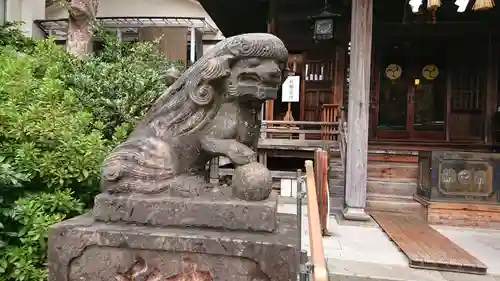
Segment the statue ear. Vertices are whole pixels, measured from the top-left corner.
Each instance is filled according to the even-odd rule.
[[[209,59],[205,68],[201,73],[203,81],[210,81],[218,79],[229,76],[231,70],[230,63],[234,56],[227,55],[222,56]]]

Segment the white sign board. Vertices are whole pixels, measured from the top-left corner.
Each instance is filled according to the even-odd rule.
[[[300,76],[288,76],[282,86],[282,102],[299,102],[300,94]]]

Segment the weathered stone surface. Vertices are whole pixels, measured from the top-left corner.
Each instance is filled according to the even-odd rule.
[[[90,213],[55,225],[49,230],[49,244],[48,261],[50,281],[61,281],[158,280],[178,280],[185,276],[187,280],[193,280],[195,276],[204,281],[214,280],[221,281],[262,281],[266,280],[279,281],[296,280],[297,260],[299,254],[297,250],[296,217],[289,215],[279,215],[279,231],[272,233],[243,232],[235,231],[228,232],[207,229],[181,228],[163,228],[95,222]]]
[[[112,195],[104,193],[96,196],[93,212],[96,220],[107,222],[126,222],[159,226],[181,226],[214,227],[235,230],[248,230],[272,232],[276,230],[277,224],[277,198],[274,194],[266,200],[256,202],[240,200],[236,198],[223,199],[196,197],[190,199],[161,195],[145,195],[141,194],[121,195]]]
[[[229,37],[208,50],[196,63],[187,70],[162,94],[125,142],[116,147],[105,160],[101,169],[101,188],[103,192],[116,193],[131,193],[154,194],[181,190],[185,197],[195,197],[206,184],[206,163],[215,156],[226,156],[237,166],[257,162],[256,152],[261,126],[260,113],[263,102],[276,98],[278,89],[282,83],[284,69],[289,54],[281,40],[272,34],[253,33]],[[258,200],[263,200],[265,196],[260,196]],[[256,200],[257,196],[252,196],[252,200]]]
[[[251,201],[259,201],[268,198],[272,190],[272,176],[270,171],[263,165],[257,162],[253,162],[246,165],[237,167],[234,171],[232,182],[234,196],[240,199]]]

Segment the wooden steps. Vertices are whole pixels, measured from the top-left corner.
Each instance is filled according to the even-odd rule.
[[[497,204],[485,204],[469,202],[431,202],[415,194],[414,199],[424,206],[425,216],[428,223],[440,225],[446,225],[458,227],[470,227],[500,229],[500,206]]]
[[[390,196],[379,196],[370,194],[367,199],[367,211],[371,213],[378,212],[387,212],[397,214],[403,214],[419,218],[423,218],[425,215],[425,210],[420,203],[414,200],[404,197],[388,195]]]
[[[371,161],[368,170],[368,178],[377,178],[389,180],[392,179],[397,179],[401,181],[409,182],[413,181],[418,178],[418,165],[415,163],[401,163],[395,162],[399,165],[394,165],[394,163],[388,162],[383,162]]]
[[[421,205],[412,198],[417,189],[418,169],[418,156],[416,151],[399,151],[375,150],[370,152],[368,157],[367,208],[368,211],[377,211],[394,212],[410,214],[420,217],[424,215]],[[339,155],[332,153],[330,161],[329,178],[330,194],[337,205],[331,205],[337,208],[343,208],[344,186],[344,174]]]
[[[417,217],[423,217],[424,213],[421,205],[412,198],[415,193],[417,188],[418,172],[418,153],[414,151],[373,150],[368,157],[368,175],[367,212],[385,211],[383,212],[402,213]]]
[[[344,205],[344,172],[341,161],[339,153],[331,153],[329,156],[329,163],[328,178],[330,198],[330,209],[343,209]]]
[[[401,181],[398,179],[373,178],[372,178],[368,178],[367,187],[368,194],[388,195],[392,195],[404,197],[411,199],[416,191],[417,187],[417,183],[409,181]]]
[[[434,229],[427,224],[424,220],[409,216],[397,215],[392,213],[380,212],[374,212],[371,214],[383,230],[408,258],[410,267],[431,270],[441,270],[479,274],[486,274],[487,268],[483,263]]]

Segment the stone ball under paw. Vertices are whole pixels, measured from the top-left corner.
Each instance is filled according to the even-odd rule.
[[[247,164],[237,167],[234,171],[232,182],[233,193],[237,198],[248,201],[260,201],[268,198],[272,190],[272,176],[270,171],[263,165],[257,162]]]

